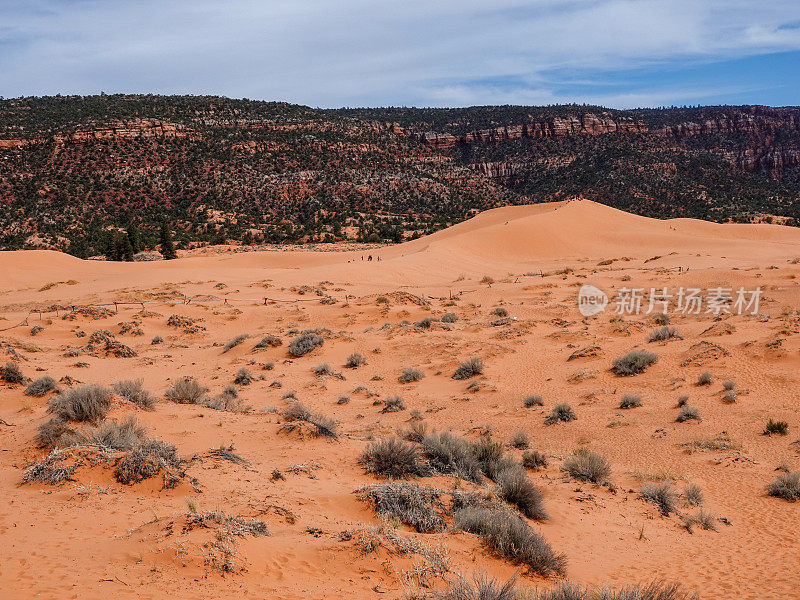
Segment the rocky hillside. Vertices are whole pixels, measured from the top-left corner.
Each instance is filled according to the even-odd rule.
[[[113,96],[30,98],[0,101],[0,200],[7,209],[0,214],[0,247],[52,246],[79,255],[107,254],[125,236],[136,250],[157,247],[160,224],[168,222],[178,243],[238,241],[247,244],[345,240],[396,241],[428,233],[496,205],[556,200],[577,195],[650,216],[689,216],[715,220],[785,218],[792,223],[800,214],[800,108],[722,107],[621,111],[589,106],[321,110],[294,105],[210,97]]]

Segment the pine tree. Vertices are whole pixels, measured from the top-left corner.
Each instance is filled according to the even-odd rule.
[[[162,224],[160,232],[161,252],[166,260],[171,260],[177,258],[172,239],[172,234],[169,226],[166,222]]]
[[[139,232],[138,228],[135,223],[131,222],[127,228],[127,237],[130,243],[133,253],[137,253],[142,250],[141,245]]]

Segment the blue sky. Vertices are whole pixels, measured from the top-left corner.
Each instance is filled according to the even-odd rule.
[[[493,0],[224,0],[0,0],[0,96],[13,97],[24,95],[117,93],[210,94],[296,102],[313,106],[462,106],[480,104],[541,104],[583,102],[620,108],[692,104],[800,105],[800,0]]]

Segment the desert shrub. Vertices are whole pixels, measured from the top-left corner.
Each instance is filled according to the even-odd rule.
[[[11,384],[21,384],[26,382],[26,378],[22,373],[17,363],[11,362],[7,362],[4,367],[0,367],[0,380],[4,381]]]
[[[683,517],[684,526],[691,532],[692,526],[697,525],[702,529],[715,531],[717,530],[716,523],[716,517],[712,514],[705,511],[701,508],[696,515],[688,515]]]
[[[550,414],[545,420],[545,424],[550,425],[560,422],[568,422],[578,419],[571,406],[567,403],[558,403],[552,410]]]
[[[702,420],[699,409],[688,405],[684,405],[681,409],[676,419],[677,422],[683,422],[691,420],[701,421]]]
[[[724,390],[729,391],[734,390],[736,387],[736,383],[731,380],[727,380],[722,383],[722,385]]]
[[[788,434],[788,423],[785,421],[774,421],[771,417],[766,425],[764,433],[766,435],[771,435],[775,434],[784,436]]]
[[[318,347],[324,344],[324,339],[320,336],[312,332],[306,332],[293,339],[289,346],[289,353],[295,357],[300,357],[312,351]]]
[[[251,384],[254,378],[250,370],[245,367],[241,367],[237,372],[234,379],[234,383],[237,385],[241,385],[245,386]]]
[[[425,329],[430,329],[432,323],[436,320],[431,317],[426,317],[415,323],[413,324],[417,327],[419,327]]]
[[[163,337],[159,335],[157,335],[153,337],[151,341],[151,345],[157,345],[163,343],[164,341]]]
[[[425,377],[424,373],[420,370],[412,367],[404,368],[398,379],[399,383],[405,383],[416,382],[420,380]]]
[[[295,401],[286,408],[283,412],[283,417],[287,422],[299,421],[308,423],[314,427],[312,434],[316,437],[338,438],[337,425],[334,420],[319,413],[313,413],[306,407],[302,403]]]
[[[327,362],[314,367],[313,371],[316,376],[330,375],[334,374]]]
[[[547,514],[544,509],[541,492],[533,485],[521,467],[517,466],[513,468],[508,468],[496,475],[495,480],[498,487],[500,497],[505,501],[517,507],[524,516],[535,520],[542,520],[547,519]]]
[[[468,441],[454,436],[447,432],[434,432],[425,436],[421,442],[423,452],[428,459],[430,467],[439,475],[454,475],[475,482],[481,481],[481,467],[473,451],[472,446]]]
[[[793,502],[800,500],[800,472],[789,472],[781,474],[767,486],[767,493],[771,496],[781,498],[788,501]]]
[[[495,580],[489,578],[484,574],[475,574],[473,577],[474,583],[470,583],[464,577],[460,577],[450,583],[446,589],[438,592],[434,595],[435,600],[516,600],[518,597],[515,590],[516,582],[516,576],[511,577],[505,584],[501,585]]]
[[[459,364],[452,377],[453,379],[460,380],[466,379],[483,373],[483,361],[477,357],[472,357]]]
[[[445,522],[443,518],[444,508],[439,499],[441,495],[440,491],[432,488],[406,483],[398,483],[394,482],[370,486],[359,490],[361,497],[369,501],[373,506],[378,515],[395,519],[413,528],[420,533],[427,533],[445,530]]]
[[[23,393],[28,396],[41,397],[54,390],[58,389],[55,379],[47,375],[30,382]]]
[[[39,425],[35,440],[38,448],[45,448],[51,450],[58,447],[66,447],[85,443],[86,439],[83,435],[69,426],[69,422],[60,417],[54,417]]]
[[[339,405],[343,405],[349,403],[351,399],[350,396],[346,395],[341,395],[337,400],[337,404]]]
[[[608,460],[604,456],[583,448],[575,451],[564,463],[562,469],[575,479],[589,481],[596,484],[600,484],[606,481],[611,472],[611,466]]]
[[[359,462],[367,472],[381,478],[394,479],[406,479],[417,476],[424,476],[428,472],[421,458],[417,447],[398,438],[393,437],[374,441],[368,445],[359,458]]]
[[[130,415],[119,423],[115,420],[102,422],[97,428],[90,432],[89,438],[92,443],[115,450],[122,451],[128,451],[144,442],[146,439],[145,428],[139,424],[135,417]]]
[[[525,432],[520,430],[511,438],[510,443],[511,446],[517,449],[524,449],[528,447],[530,442],[528,436]]]
[[[492,310],[490,314],[495,315],[499,317],[504,318],[508,316],[508,312],[505,308],[501,307],[497,307]]]
[[[553,575],[563,575],[566,568],[566,556],[555,553],[545,539],[541,536],[516,514],[508,510],[468,507],[455,512],[455,526],[465,531],[479,535],[496,553],[512,562],[525,565],[534,573],[547,577]]]
[[[530,595],[525,595],[523,600],[698,600],[697,595],[683,591],[677,583],[666,583],[658,581],[643,585],[638,585],[624,588],[616,592],[605,589],[584,588],[577,583],[562,581],[554,588],[550,590],[536,590]]]
[[[689,396],[683,395],[684,396],[680,396],[677,403],[677,407],[679,408],[683,407],[687,405],[689,400]]]
[[[223,350],[223,354],[229,351],[235,347],[241,344],[250,337],[248,333],[242,333],[231,339],[224,345]]]
[[[653,320],[657,325],[666,326],[670,324],[670,316],[665,313],[661,313],[654,315]]]
[[[657,505],[661,513],[666,516],[675,511],[676,498],[669,481],[664,481],[657,483],[647,483],[642,486],[639,491],[642,498]]]
[[[526,408],[530,408],[536,406],[542,406],[544,405],[542,397],[538,395],[530,395],[525,397],[523,403]]]
[[[537,450],[523,452],[522,459],[522,466],[531,470],[538,471],[548,466],[548,459],[544,454]]]
[[[48,412],[68,421],[91,422],[97,422],[103,420],[110,409],[112,392],[99,384],[89,384],[67,390],[58,395],[51,398],[48,403]]]
[[[427,425],[425,423],[417,422],[412,422],[407,430],[400,433],[401,437],[407,441],[421,443],[428,433]]]
[[[147,410],[153,410],[157,399],[148,391],[144,389],[142,380],[125,380],[112,383],[112,389],[123,399]]]
[[[737,401],[738,397],[736,390],[732,389],[725,392],[723,396],[723,402],[728,403],[734,403]]]
[[[177,381],[169,388],[165,392],[166,399],[181,404],[201,404],[205,398],[208,388],[204,387],[196,380],[192,378],[185,378]]]
[[[282,343],[282,339],[272,334],[268,334],[264,336],[259,342],[255,344],[254,349],[261,349],[271,347],[279,347]]]
[[[707,386],[713,384],[713,377],[710,372],[706,371],[701,374],[698,378],[697,383],[698,386]]]
[[[441,321],[444,323],[453,323],[457,321],[458,321],[458,317],[455,313],[449,312],[451,313],[446,313],[441,317]]]
[[[401,397],[397,396],[393,396],[385,399],[384,402],[384,406],[381,412],[383,413],[398,412],[406,409],[405,403]]]
[[[359,353],[353,353],[348,356],[346,363],[346,368],[357,368],[366,364],[365,358]]]
[[[678,330],[672,327],[665,326],[654,330],[649,334],[648,342],[664,341],[668,341],[671,339],[683,339],[683,337]]]
[[[619,407],[621,409],[630,409],[642,406],[642,401],[640,397],[635,395],[629,394],[625,394],[621,400]]]
[[[484,435],[479,441],[472,444],[472,451],[479,464],[482,472],[491,479],[503,469],[511,467],[515,464],[512,458],[504,456],[503,446],[502,443],[493,441],[488,435]]]
[[[121,483],[131,485],[152,477],[160,473],[164,475],[164,488],[169,489],[174,488],[185,475],[180,469],[181,461],[174,446],[158,439],[150,439],[130,450],[117,464],[114,473],[116,479]]]
[[[613,361],[613,369],[614,373],[620,376],[632,376],[644,372],[648,367],[657,362],[658,358],[656,354],[641,350],[633,350]]]
[[[224,387],[220,395],[224,397],[233,398],[238,398],[239,394],[237,387],[233,384],[229,384]]]
[[[699,506],[703,504],[704,499],[704,495],[702,489],[699,485],[695,484],[688,484],[684,490],[684,496],[688,505],[693,506]]]
[[[59,485],[67,481],[74,481],[72,476],[81,462],[80,460],[73,460],[72,464],[67,464],[68,459],[72,458],[69,453],[59,449],[54,449],[40,461],[28,465],[23,474],[22,483],[29,483],[33,482],[51,485]]]

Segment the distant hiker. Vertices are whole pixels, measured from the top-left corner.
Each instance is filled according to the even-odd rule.
[[[372,255],[369,255],[368,257],[368,261],[372,261],[373,259]]]

